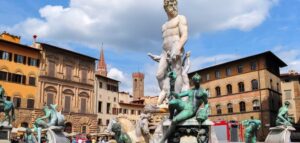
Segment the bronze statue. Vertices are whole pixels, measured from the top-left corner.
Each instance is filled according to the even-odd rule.
[[[292,126],[291,122],[293,121],[289,118],[288,113],[288,108],[290,104],[288,101],[285,101],[284,105],[280,108],[277,116],[276,123],[277,126],[283,125],[286,126]]]
[[[9,101],[6,100],[5,95],[5,91],[3,87],[2,86],[1,84],[0,87],[0,112],[4,112],[5,113],[5,117],[3,121],[2,119],[1,125],[2,124],[6,121],[8,121],[8,125],[11,125],[11,122],[15,120],[15,118],[14,107],[13,102]]]
[[[208,99],[208,94],[204,89],[200,88],[200,84],[201,76],[197,74],[195,74],[192,78],[193,83],[195,87],[189,90],[178,94],[173,91],[172,91],[176,78],[176,73],[174,72],[170,72],[169,74],[171,89],[171,94],[173,98],[173,99],[170,100],[169,105],[170,118],[172,121],[166,133],[163,137],[160,143],[164,143],[175,130],[176,129],[176,125],[181,122],[196,116],[196,118],[200,123],[198,124],[200,124],[206,120],[208,115],[207,111],[209,107],[207,97]],[[204,105],[204,109],[200,110],[198,110],[199,108],[203,103]],[[184,97],[188,97],[187,101],[183,101],[181,98]]]
[[[246,127],[245,129],[245,133],[244,135],[245,139],[245,143],[256,143],[256,136],[257,132],[261,126],[261,121],[253,118],[253,116],[251,116],[251,119],[242,121],[242,124]]]

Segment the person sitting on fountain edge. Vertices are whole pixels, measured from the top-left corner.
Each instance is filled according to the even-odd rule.
[[[174,89],[172,92],[172,86],[174,85],[176,78],[176,73],[174,72],[170,72],[169,75],[171,88],[171,93],[170,93],[173,98],[169,103],[169,106],[170,118],[172,121],[166,133],[163,137],[160,143],[164,143],[174,132],[177,124],[191,118],[195,116],[200,125],[206,120],[208,116],[207,111],[209,107],[208,100],[207,101],[208,95],[207,91],[201,88],[200,87],[201,76],[199,74],[195,74],[192,78],[192,81],[194,85],[194,88],[178,94],[174,92]],[[185,101],[184,101],[180,98],[187,96],[189,98]],[[204,109],[198,110],[199,108],[204,102]]]

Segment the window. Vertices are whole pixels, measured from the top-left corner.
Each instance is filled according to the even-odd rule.
[[[116,97],[114,97],[114,102],[116,102]]]
[[[133,110],[131,110],[131,115],[134,115],[135,113],[135,111]]]
[[[221,96],[221,90],[219,86],[215,88],[216,92],[216,96]]]
[[[68,80],[72,80],[72,67],[70,66],[66,66],[66,79]]]
[[[16,108],[20,108],[21,106],[21,98],[17,97],[14,97],[13,100],[14,105]]]
[[[71,106],[70,108],[71,102],[71,96],[65,96],[65,99],[64,103],[65,101],[64,106],[64,111],[66,112],[70,112],[70,110]]]
[[[254,100],[253,103],[253,110],[256,111],[260,110],[260,102],[258,100]]]
[[[228,113],[233,113],[233,107],[232,103],[228,103],[227,105]]]
[[[88,101],[84,98],[81,98],[81,113],[86,113],[86,101]]]
[[[110,125],[109,124],[109,120],[106,120],[106,126]]]
[[[240,108],[240,112],[245,112],[246,111],[246,107],[245,102],[243,102],[243,101],[239,103]]]
[[[277,92],[281,91],[280,90],[280,87],[278,82],[277,84]]]
[[[22,83],[25,84],[26,80],[26,77],[22,75],[18,74],[11,74],[11,82],[17,83],[21,83],[20,84]]]
[[[3,71],[0,71],[0,80],[7,81],[7,77],[9,76],[7,76],[8,74],[8,73]]]
[[[270,81],[270,88],[273,89],[273,82],[271,78]]]
[[[22,122],[21,125],[21,127],[28,128],[29,127],[27,122]]]
[[[102,82],[99,82],[99,88],[102,88],[103,84],[102,86]]]
[[[55,77],[55,71],[56,71],[55,67],[55,63],[53,62],[48,61],[50,62],[47,64],[49,64],[48,69],[48,75],[52,77]]]
[[[112,108],[112,114],[114,115],[118,115],[117,110],[118,112],[117,108]]]
[[[227,84],[226,86],[227,90],[227,94],[232,94],[232,85],[231,84]]]
[[[82,130],[81,133],[85,134],[86,132],[86,126],[82,126]]]
[[[230,76],[232,74],[231,69],[232,68],[226,68],[226,76]]]
[[[238,73],[243,73],[243,65],[238,65],[237,69]]]
[[[87,74],[88,74],[86,70],[82,70],[81,73],[81,80],[83,83],[87,83]]]
[[[14,62],[19,63],[27,64],[26,63],[26,57],[23,57],[25,56],[15,54],[14,57]]]
[[[256,70],[257,69],[257,65],[256,62],[252,62],[250,63],[251,69],[252,70]]]
[[[120,107],[119,109],[119,113],[122,113],[122,109]]]
[[[111,104],[109,103],[107,103],[107,109],[106,107],[107,112],[105,113],[110,114],[110,110],[111,106],[110,108]]]
[[[49,105],[54,103],[54,94],[50,93],[48,93],[47,96],[47,103],[48,107]]]
[[[219,115],[223,113],[222,112],[221,105],[216,105],[217,114]]]
[[[239,82],[238,85],[239,88],[239,92],[244,92],[245,91],[244,88],[244,83],[243,82]]]
[[[210,79],[210,75],[208,74],[206,74],[206,81],[209,81]]]
[[[220,79],[221,78],[221,74],[219,70],[217,70],[216,72],[215,70],[215,75],[216,79]]]
[[[0,51],[0,59],[7,60],[11,61],[12,58],[12,54],[5,51]]]
[[[102,102],[100,101],[98,101],[98,113],[102,113]]]
[[[138,113],[139,116],[141,114],[141,110],[139,110]]]
[[[252,86],[252,90],[258,90],[258,81],[255,79],[251,81]]]
[[[102,119],[98,119],[98,123],[96,124],[101,125],[102,125]]]
[[[291,92],[291,90],[284,90],[285,98],[285,100],[289,100],[292,99]]]
[[[127,114],[127,109],[123,109],[123,114]]]
[[[29,85],[35,86],[36,84],[36,78],[34,77],[29,77]]]
[[[34,107],[34,99],[27,99],[27,108],[29,109],[33,109]]]
[[[38,59],[30,58],[29,56],[28,61],[28,65],[33,66],[39,67],[39,60]]]

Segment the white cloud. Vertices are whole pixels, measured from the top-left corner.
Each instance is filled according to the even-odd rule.
[[[191,70],[189,71],[193,71],[201,69],[206,67],[215,65],[219,64],[233,60],[234,60],[240,57],[239,55],[233,54],[219,54],[221,55],[205,56],[201,56],[194,58],[191,59]]]
[[[108,75],[106,75],[110,78],[120,81],[120,91],[124,91],[132,93],[132,82],[130,74],[124,72],[116,68],[112,67],[111,67],[108,72]]]
[[[273,50],[278,57],[282,59],[288,66],[286,67],[281,69],[281,73],[285,73],[289,71],[290,70],[297,70],[295,71],[300,72],[300,49],[298,48],[290,48],[286,46],[279,45],[279,46],[274,47]]]
[[[68,7],[48,5],[39,10],[40,18],[29,18],[22,22],[11,27],[2,28],[7,31],[21,35],[25,38],[31,38],[32,35],[37,34],[42,40],[53,41],[59,41],[67,43],[80,43],[95,48],[97,44],[104,42],[106,46],[118,50],[139,50],[150,51],[150,48],[156,47],[156,50],[160,50],[161,36],[160,28],[166,19],[162,6],[163,0],[86,0],[71,0]],[[181,14],[185,15],[188,19],[190,27],[190,35],[194,36],[204,32],[223,30],[229,29],[250,30],[263,22],[268,15],[270,9],[278,0],[228,0],[224,1],[216,0],[190,0],[188,1],[179,1],[179,10]]]

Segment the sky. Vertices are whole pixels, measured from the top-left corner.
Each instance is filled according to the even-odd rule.
[[[159,89],[155,76],[157,64],[148,57],[146,53],[160,54],[162,42],[161,25],[168,20],[163,9],[163,0],[49,0],[0,0],[0,32],[4,31],[20,36],[23,44],[31,45],[33,40],[32,36],[37,34],[39,42],[44,42],[97,58],[99,58],[101,47],[105,52],[105,58],[109,71],[108,76],[121,81],[120,88],[123,91],[131,92],[132,88],[131,75],[134,72],[143,72],[145,75],[145,95],[158,95]],[[189,39],[185,46],[185,51],[191,51],[191,67],[190,72],[206,67],[247,56],[267,51],[271,51],[289,65],[281,70],[282,73],[292,70],[300,71],[300,18],[299,14],[300,4],[300,0],[228,0],[224,1],[216,0],[183,0],[179,2],[179,14],[183,15],[187,18],[189,29]]]

